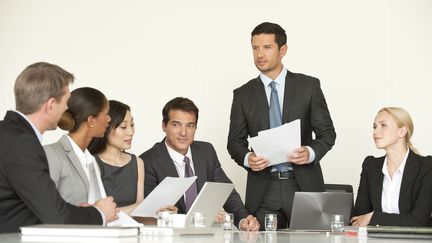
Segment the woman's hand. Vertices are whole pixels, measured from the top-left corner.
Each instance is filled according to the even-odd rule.
[[[158,209],[158,212],[167,211],[169,211],[176,214],[178,213],[178,208],[176,206],[172,205],[169,205]]]
[[[356,216],[351,219],[350,222],[353,226],[358,226],[356,227],[362,226],[366,226],[370,224],[370,221],[372,216],[374,212],[373,211],[367,214]]]

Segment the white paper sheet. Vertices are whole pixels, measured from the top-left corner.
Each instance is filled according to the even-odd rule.
[[[301,147],[301,139],[300,120],[298,119],[291,122],[278,127],[258,132],[258,136],[254,137],[248,139],[250,145],[253,149],[256,155],[265,157],[270,161],[269,166],[287,162],[287,157],[290,152],[297,148]]]
[[[122,211],[121,211],[116,215],[119,217],[118,219],[107,224],[107,226],[118,226],[131,227],[136,226],[140,227],[144,225],[136,221],[131,217]]]
[[[169,205],[174,205],[181,197],[197,178],[195,175],[194,177],[184,178],[170,177],[166,177],[138,206],[131,214],[132,216],[151,217],[157,217],[157,210],[162,207]]]
[[[107,224],[107,226],[141,226],[144,224],[139,223],[136,221],[131,217],[125,213],[121,211],[116,215],[120,218]],[[91,164],[96,167],[95,168],[96,173],[98,177],[97,176],[97,180],[100,190],[102,199],[107,197],[101,178],[101,173],[96,161],[95,161]]]

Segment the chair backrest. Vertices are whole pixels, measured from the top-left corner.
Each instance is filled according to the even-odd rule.
[[[342,192],[353,193],[353,189],[352,185],[346,184],[325,184],[325,191],[328,192]],[[354,208],[354,199],[353,201],[351,215],[352,216],[353,216]]]
[[[353,193],[353,189],[352,185],[344,184],[325,184],[325,191],[328,192],[344,192]]]

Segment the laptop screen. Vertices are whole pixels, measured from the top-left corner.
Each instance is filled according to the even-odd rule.
[[[345,225],[348,225],[350,219],[353,202],[353,193],[337,192],[296,192],[294,198],[290,224],[290,229],[301,230],[330,230],[330,220],[332,215],[337,214],[344,215],[344,221]]]
[[[192,225],[192,219],[197,211],[205,216],[205,221],[206,227],[210,227],[217,215],[219,213],[227,199],[233,190],[235,185],[227,183],[206,182],[200,191],[198,195],[187,214],[186,225]]]

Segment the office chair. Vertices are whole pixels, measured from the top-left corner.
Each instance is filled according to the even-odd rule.
[[[325,184],[325,191],[328,192],[344,192],[353,193],[353,189],[352,185],[344,184]]]
[[[325,191],[328,192],[340,192],[353,193],[353,189],[352,185],[346,184],[325,184]],[[353,199],[353,203],[351,209],[352,207],[351,213],[351,217],[353,216],[354,208],[354,197]]]

